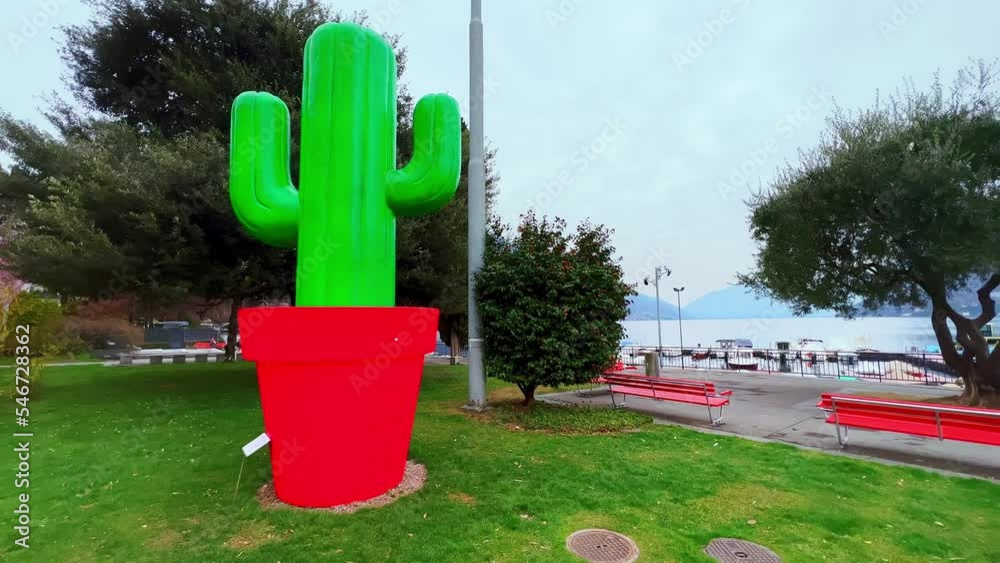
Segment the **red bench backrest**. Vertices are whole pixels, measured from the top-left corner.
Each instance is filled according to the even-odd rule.
[[[836,401],[836,412],[845,415],[853,415],[874,416],[892,421],[907,422],[920,422],[936,424],[939,416],[942,427],[993,432],[1000,434],[1000,411],[980,408],[917,402],[889,400],[870,397],[824,393],[817,406],[823,409],[832,411]],[[936,412],[930,408],[938,408],[943,410]]]
[[[680,380],[664,378],[641,376],[629,376],[605,374],[604,379],[608,384],[644,388],[666,393],[692,394],[702,396],[716,394],[715,383],[691,380]]]

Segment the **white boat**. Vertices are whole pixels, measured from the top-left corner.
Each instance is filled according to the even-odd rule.
[[[713,347],[711,347],[709,353],[710,357],[718,359],[724,359],[727,355],[728,351],[735,348],[735,339],[718,339]]]
[[[819,339],[806,338],[802,338],[797,341],[796,350],[803,361],[810,362],[816,362],[825,360],[828,354],[825,348],[823,340]]]
[[[726,361],[727,365],[730,369],[749,370],[754,371],[758,369],[758,359],[754,356],[753,349],[737,348],[728,353],[728,357]]]
[[[731,369],[746,370],[754,370],[758,369],[758,360],[755,356],[751,341],[747,339],[721,339],[716,342],[718,347],[712,351],[712,356],[716,358],[721,358],[726,362],[726,366]]]
[[[848,350],[836,351],[834,358],[835,361],[852,365],[858,363],[859,359],[859,355],[857,352]]]

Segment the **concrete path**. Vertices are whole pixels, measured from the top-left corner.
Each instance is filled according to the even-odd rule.
[[[651,414],[658,423],[679,424],[707,430],[759,439],[774,440],[830,452],[841,453],[885,462],[910,464],[939,470],[1000,480],[1000,447],[937,440],[885,432],[873,432],[851,429],[849,447],[842,451],[836,440],[834,427],[824,422],[825,416],[815,406],[822,392],[832,392],[854,394],[889,393],[902,396],[941,397],[956,395],[955,390],[918,386],[882,385],[875,383],[794,377],[786,375],[669,370],[663,376],[714,381],[718,390],[733,390],[733,402],[725,411],[725,425],[711,427],[706,408],[629,396],[626,400],[627,408]],[[575,392],[558,393],[541,396],[541,400],[574,404],[612,406],[607,386],[595,389],[591,397],[580,396]]]

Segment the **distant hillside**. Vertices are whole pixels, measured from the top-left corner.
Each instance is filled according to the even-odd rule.
[[[975,317],[980,314],[981,306],[978,299],[977,290],[981,287],[985,280],[972,280],[966,288],[949,294],[949,302],[955,310],[968,317]],[[885,306],[873,312],[871,316],[908,316],[929,317],[932,312],[932,307],[926,303],[921,307],[914,307],[910,306],[900,307]],[[1000,290],[992,292],[991,296],[995,301],[1000,302]]]
[[[698,319],[782,318],[794,316],[790,308],[785,304],[765,298],[759,299],[743,286],[733,285],[707,294],[684,307],[683,311],[685,318]],[[977,316],[980,308],[976,291],[982,282],[975,281],[966,289],[952,293],[949,298],[955,309],[967,316]],[[886,306],[873,311],[864,312],[861,316],[880,317],[891,317],[906,316],[925,317],[930,315],[932,309],[928,306],[918,307],[907,306],[901,307]],[[831,311],[817,311],[807,317],[831,317],[836,315]],[[993,293],[993,298],[1000,303],[1000,291]]]
[[[730,319],[753,318],[782,318],[794,316],[790,308],[782,303],[768,299],[760,299],[743,286],[733,285],[709,293],[695,300],[688,305],[683,307],[685,318],[700,319]],[[825,317],[834,316],[833,312],[818,312],[808,316]]]
[[[639,294],[630,298],[629,314],[625,320],[656,320],[656,301],[655,297],[643,294]],[[677,319],[677,307],[660,299],[660,315],[661,319]]]

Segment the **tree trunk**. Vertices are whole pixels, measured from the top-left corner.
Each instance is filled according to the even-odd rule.
[[[228,322],[228,334],[225,351],[224,361],[229,362],[235,361],[236,353],[236,347],[238,335],[238,312],[243,300],[242,296],[238,295],[233,297]]]
[[[971,319],[960,314],[951,307],[943,289],[931,293],[934,310],[931,320],[941,353],[946,365],[954,370],[961,378],[964,384],[964,389],[960,399],[962,403],[971,406],[976,406],[996,404],[1000,390],[1000,345],[991,353],[987,339],[981,334],[980,329],[996,316],[996,308],[990,294],[1000,283],[1000,276],[994,275],[978,292],[982,309],[979,317]],[[954,337],[948,324],[949,319],[954,325],[957,333]],[[964,351],[959,353],[956,348],[956,336]]]
[[[518,386],[524,396],[523,404],[527,406],[533,406],[535,402],[534,394],[536,389],[537,389],[537,385],[533,384],[518,384]]]
[[[961,398],[961,403],[973,406],[980,406],[994,408],[1000,408],[1000,383],[992,366],[989,361],[984,369],[974,365],[968,373],[963,375],[964,388]]]
[[[450,330],[450,344],[452,360],[451,364],[456,366],[459,362],[459,358],[461,354],[462,343],[456,330]]]

